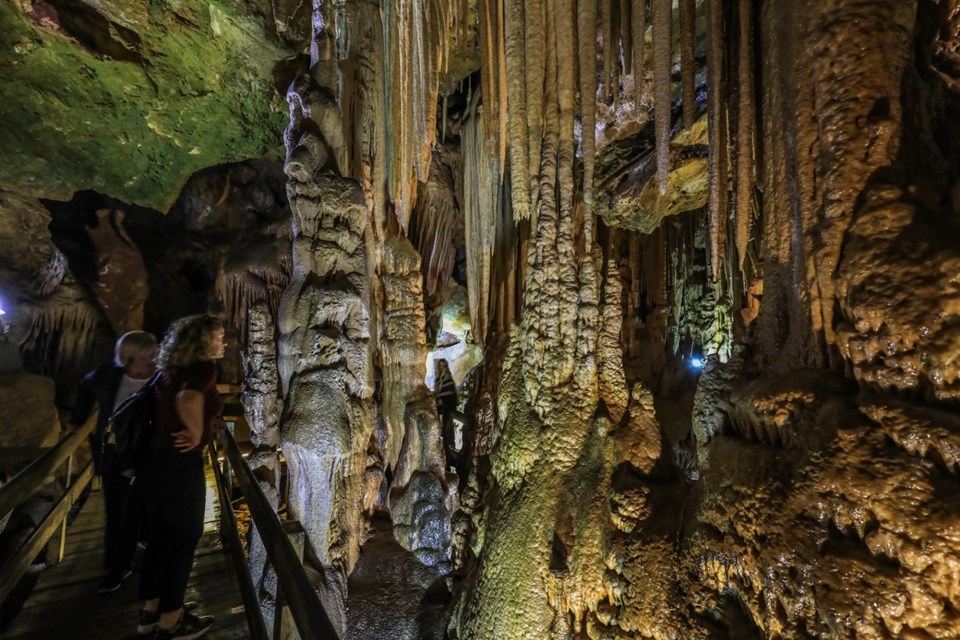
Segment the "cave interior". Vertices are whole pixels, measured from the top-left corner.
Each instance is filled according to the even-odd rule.
[[[6,417],[0,449],[55,443],[81,375],[110,357],[117,336],[136,328],[162,335],[172,320],[196,312],[222,317],[230,347],[219,380],[241,386],[249,463],[278,507],[308,534],[307,562],[343,639],[955,639],[960,633],[960,0],[347,0],[300,3],[289,0],[9,0],[0,8],[0,264],[0,404]],[[460,398],[450,437],[433,398],[439,358],[448,361]],[[265,607],[278,595],[262,551],[248,553],[256,589]]]

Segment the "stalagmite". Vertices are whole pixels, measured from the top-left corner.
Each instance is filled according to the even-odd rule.
[[[737,189],[735,219],[735,238],[739,268],[743,272],[748,249],[751,222],[753,214],[753,151],[754,93],[752,15],[752,0],[739,0],[739,46],[738,57],[739,93],[737,147]]]
[[[580,77],[580,107],[582,123],[583,187],[583,202],[584,236],[588,246],[593,242],[593,215],[592,211],[594,196],[593,180],[594,176],[596,147],[597,55],[596,47],[597,43],[596,20],[597,0],[581,0],[578,4],[578,42]]]
[[[280,463],[277,447],[279,440],[279,423],[282,410],[276,361],[275,309],[269,309],[266,302],[258,301],[250,306],[247,320],[245,348],[243,353],[244,383],[244,392],[241,399],[246,420],[250,430],[250,440],[255,449],[249,459],[251,468],[260,480],[260,486],[274,510],[279,506]],[[272,615],[272,604],[277,596],[275,573],[269,569],[269,564],[262,540],[254,526],[248,550],[248,560],[254,585],[261,594],[269,594],[268,598],[261,597],[261,608]]]
[[[661,195],[666,194],[669,179],[670,165],[671,107],[671,46],[672,4],[671,0],[653,0],[652,7],[654,55],[654,110],[656,138],[658,186]]]
[[[718,279],[723,258],[724,238],[726,231],[727,201],[727,125],[725,80],[723,72],[724,60],[723,4],[717,0],[709,0],[707,4],[707,70],[708,92],[708,114],[710,161],[709,188],[709,255],[713,280]]]
[[[632,70],[634,81],[634,108],[638,111],[643,101],[645,43],[647,4],[647,0],[634,0],[632,8],[631,20],[632,30]]]
[[[680,0],[679,7],[681,82],[682,92],[683,118],[684,127],[689,130],[693,125],[696,115],[695,73],[696,17],[696,0]]]
[[[530,197],[530,188],[529,159],[525,86],[526,78],[524,25],[525,25],[523,0],[505,0],[506,7],[504,28],[505,64],[509,112],[508,117],[508,125],[512,195],[516,219],[529,219]]]
[[[384,313],[384,337],[381,348],[383,389],[381,410],[386,429],[382,453],[384,466],[396,473],[405,436],[404,417],[411,399],[427,397],[423,384],[426,358],[425,322],[420,257],[409,240],[390,236],[383,245]]]

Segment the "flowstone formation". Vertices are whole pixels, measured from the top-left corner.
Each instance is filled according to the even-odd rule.
[[[684,581],[690,604],[727,630],[728,637],[833,638],[953,638],[960,632],[960,619],[953,611],[960,497],[954,474],[960,426],[952,412],[923,408],[866,393],[853,395],[850,380],[811,371],[748,383],[732,390],[738,410],[728,434],[716,438],[708,445],[713,463],[703,477],[698,509],[685,525],[681,561],[690,571]]]

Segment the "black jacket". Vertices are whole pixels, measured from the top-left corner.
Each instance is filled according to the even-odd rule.
[[[103,431],[112,412],[114,403],[125,369],[112,363],[104,363],[86,375],[80,382],[70,420],[71,424],[80,426],[84,424],[96,406],[99,410],[96,427],[89,437],[90,444],[95,468],[98,474],[102,473],[101,447]]]

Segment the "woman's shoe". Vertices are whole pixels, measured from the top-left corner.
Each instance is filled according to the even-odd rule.
[[[179,621],[175,627],[171,629],[164,629],[158,626],[156,628],[153,636],[154,640],[193,640],[202,636],[208,632],[214,621],[213,616],[196,616],[184,610]]]
[[[147,635],[153,633],[159,625],[160,612],[151,612],[141,608],[139,614],[139,619],[137,629],[138,635]],[[184,603],[183,608],[185,612],[192,613],[198,606],[196,600]]]

